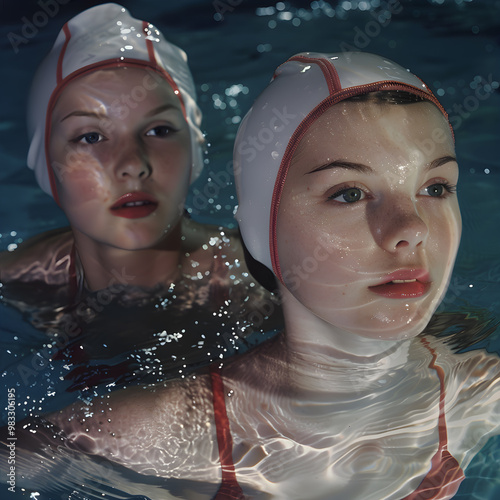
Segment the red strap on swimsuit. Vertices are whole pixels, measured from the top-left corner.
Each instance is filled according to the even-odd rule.
[[[232,456],[233,445],[225,403],[224,385],[218,369],[212,365],[210,369],[213,397],[213,403],[219,454],[222,471],[222,484],[213,500],[242,500],[245,498],[242,490],[237,481]]]
[[[442,500],[452,498],[458,490],[461,483],[466,476],[456,460],[447,449],[447,433],[444,409],[445,396],[444,375],[444,371],[441,366],[436,365],[437,354],[426,339],[422,338],[422,344],[432,353],[432,360],[429,367],[437,371],[440,383],[439,419],[438,423],[439,435],[439,445],[438,450],[431,461],[431,469],[422,481],[417,490],[402,500]]]
[[[422,344],[433,354],[429,367],[437,372],[440,383],[439,418],[438,422],[439,436],[439,443],[438,450],[431,461],[431,468],[416,490],[402,500],[443,500],[452,498],[458,490],[461,483],[466,476],[457,461],[446,448],[448,443],[444,407],[445,399],[444,370],[436,364],[437,354],[426,339],[422,338]],[[220,459],[222,470],[222,484],[213,500],[240,500],[245,498],[237,481],[232,456],[232,441],[226,409],[223,382],[217,368],[211,365],[210,370],[213,392],[213,401]]]

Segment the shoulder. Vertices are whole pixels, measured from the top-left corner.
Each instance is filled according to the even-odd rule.
[[[46,419],[59,427],[69,436],[77,436],[83,425],[91,435],[93,431],[100,433],[106,431],[115,435],[133,427],[148,427],[163,426],[166,417],[171,424],[184,425],[193,417],[193,408],[197,409],[199,414],[205,414],[211,407],[211,386],[209,376],[206,372],[200,374],[168,381],[152,386],[132,386],[114,391],[103,396],[97,397],[84,404],[80,401],[59,411],[46,415]],[[190,413],[189,419],[185,416]]]
[[[156,475],[168,478],[182,477],[186,479],[218,482],[220,470],[216,460],[217,446],[211,385],[208,374],[202,373],[197,376],[178,379],[152,386],[135,386],[118,390],[103,396],[97,396],[90,402],[79,401],[57,412],[48,414],[44,417],[52,426],[53,433],[63,437],[54,455],[64,448],[81,452],[86,456],[96,456],[103,457],[142,474],[151,474],[152,458]]]
[[[471,392],[478,393],[478,390],[488,390],[488,388],[495,388],[497,394],[497,398],[500,399],[500,357],[494,353],[490,353],[483,349],[470,350],[466,352],[457,352],[448,345],[446,341],[446,337],[440,338],[429,336],[425,337],[428,343],[429,350],[436,355],[436,363],[444,369],[447,390],[453,394],[458,393]]]
[[[474,455],[485,443],[489,437],[500,433],[500,358],[496,355],[481,349],[472,350],[467,352],[455,352],[446,344],[444,339],[430,337],[426,337],[437,355],[436,363],[443,368],[445,375],[445,403],[450,452],[458,459],[462,467],[466,467]]]
[[[70,255],[73,242],[73,236],[70,228],[60,228],[37,235],[25,241],[13,252],[0,252],[0,270],[2,282],[17,281],[42,281],[46,283],[59,285],[67,282],[70,262]]]

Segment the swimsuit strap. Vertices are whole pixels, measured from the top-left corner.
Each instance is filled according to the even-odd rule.
[[[445,374],[443,368],[436,364],[437,354],[426,339],[422,337],[421,342],[430,352],[432,357],[429,367],[437,372],[440,383],[439,416],[438,426],[439,432],[439,445],[438,450],[431,461],[431,468],[416,490],[411,494],[402,500],[442,500],[452,498],[458,490],[461,483],[466,476],[457,461],[450,453],[447,448],[448,443],[444,403],[445,405],[445,386],[444,382]]]
[[[242,490],[237,481],[232,455],[233,445],[225,403],[225,392],[222,378],[220,374],[220,370],[211,364],[210,369],[213,397],[213,403],[220,462],[222,471],[222,484],[213,500],[242,500],[245,498]]]

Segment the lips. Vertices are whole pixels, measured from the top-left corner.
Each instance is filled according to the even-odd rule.
[[[401,299],[416,298],[425,294],[429,291],[431,284],[428,272],[424,269],[403,269],[394,272],[386,276],[379,285],[371,286],[368,288],[373,292],[386,298]]]
[[[140,192],[130,192],[120,197],[110,208],[111,213],[116,216],[130,219],[141,218],[148,216],[156,210],[158,206],[157,200],[151,194]]]

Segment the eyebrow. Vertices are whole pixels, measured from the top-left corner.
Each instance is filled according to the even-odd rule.
[[[94,117],[100,119],[104,118],[106,116],[100,113],[89,111],[77,110],[70,113],[63,118],[62,117],[61,122],[73,116],[85,116]]]
[[[308,174],[314,173],[330,169],[341,168],[347,170],[352,170],[367,174],[373,174],[375,171],[369,166],[361,163],[353,162],[342,160],[336,160],[315,168],[312,171],[305,173]],[[450,155],[445,155],[447,156],[440,157],[427,164],[425,168],[427,170],[431,170],[438,167],[450,162],[455,162],[457,161],[455,157]]]
[[[306,173],[309,174],[314,173],[329,169],[340,168],[348,170],[354,170],[362,173],[371,174],[375,171],[370,167],[364,164],[342,160],[336,160],[315,168],[311,171]]]
[[[60,122],[62,122],[68,118],[74,116],[78,116],[93,117],[99,119],[107,118],[105,114],[92,111],[76,110],[63,117]],[[167,110],[172,109],[180,112],[180,109],[174,105],[166,103],[168,104],[163,104],[149,111],[146,115],[148,117],[154,116],[163,112]]]
[[[452,162],[457,162],[457,161],[456,157],[450,155],[446,155],[438,158],[429,163],[426,167],[427,170],[431,170],[447,163]]]

